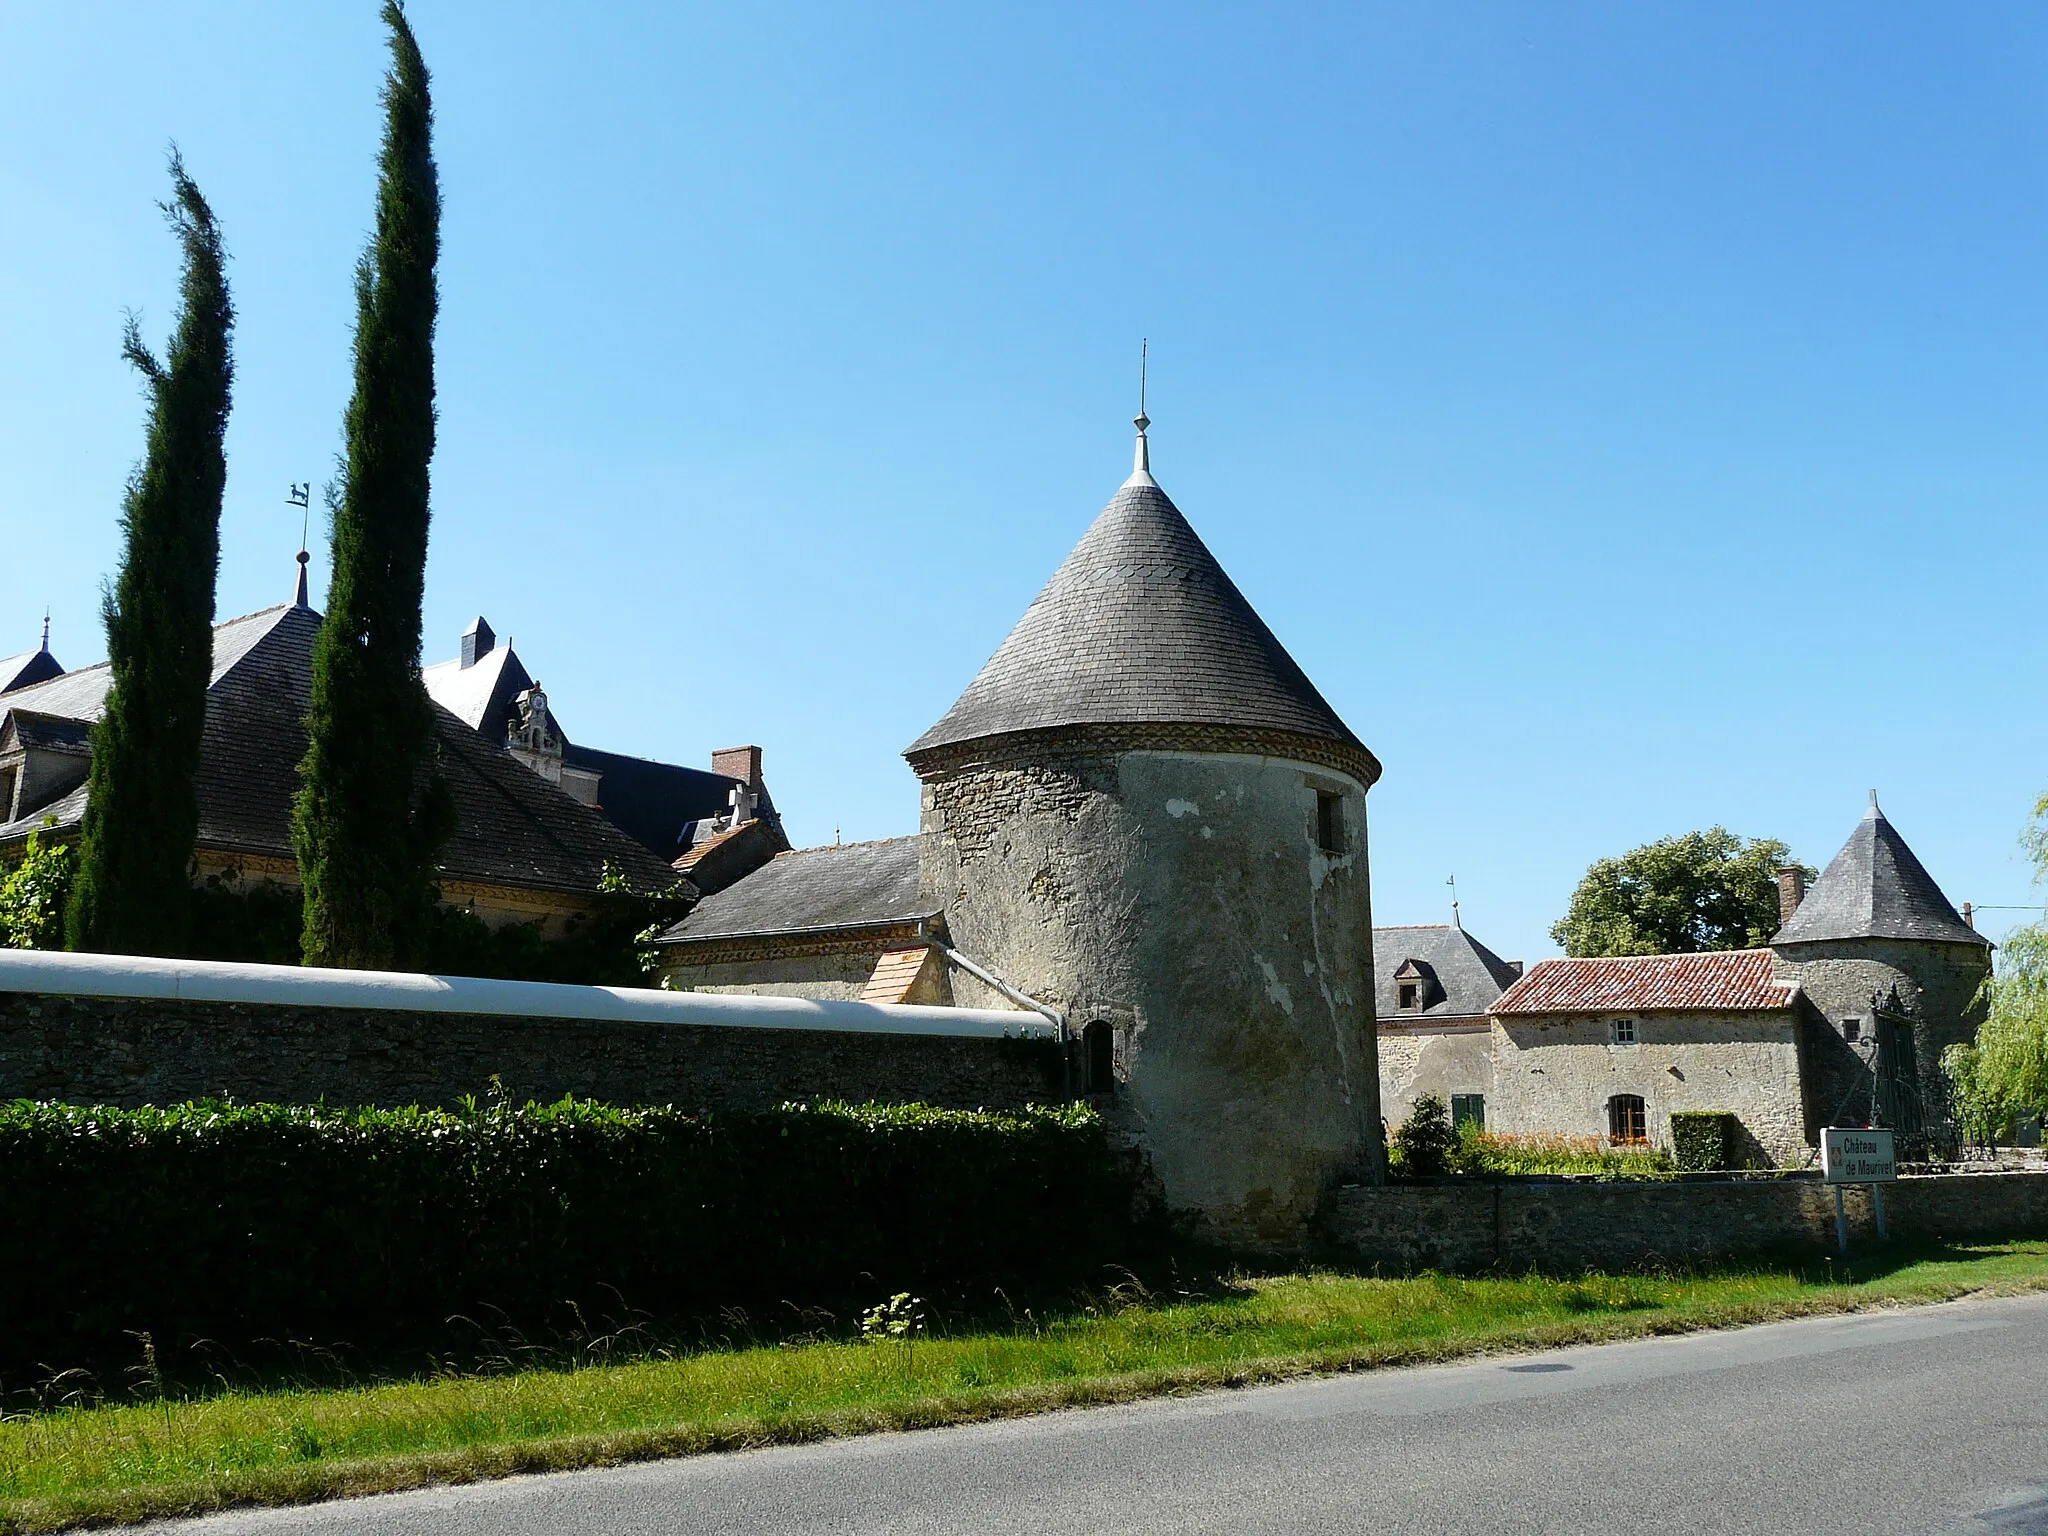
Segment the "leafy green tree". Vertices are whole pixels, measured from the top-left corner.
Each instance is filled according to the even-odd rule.
[[[63,844],[44,844],[38,831],[29,833],[21,859],[0,878],[0,948],[52,950],[63,948],[67,899],[75,876],[74,848]]]
[[[383,93],[386,118],[374,236],[357,269],[354,391],[345,419],[345,450],[339,485],[330,492],[332,573],[327,611],[315,644],[306,754],[295,811],[294,840],[304,896],[304,955],[307,964],[383,968],[416,960],[437,897],[435,851],[453,830],[454,812],[432,750],[433,715],[420,676],[421,610],[429,525],[429,472],[435,437],[433,338],[436,318],[439,203],[428,74],[402,6],[388,0],[383,10],[393,60]]]
[[[112,680],[104,712],[93,728],[89,794],[67,917],[68,941],[76,949],[166,955],[180,954],[190,920],[190,868],[198,824],[196,787],[208,687],[225,463],[223,438],[230,407],[232,311],[220,232],[211,210],[174,149],[170,164],[174,198],[163,207],[184,252],[181,311],[166,357],[160,362],[148,348],[132,315],[124,338],[124,354],[142,375],[149,404],[145,459],[127,487],[121,521],[126,542],[120,571],[103,602]]]
[[[1697,952],[1760,947],[1778,928],[1777,869],[1791,863],[1788,845],[1775,839],[1746,840],[1718,826],[1656,841],[1591,866],[1573,895],[1566,915],[1551,928],[1551,937],[1573,957]]]
[[[1986,1141],[2009,1133],[2016,1119],[2048,1116],[2048,922],[2038,922],[2016,929],[1999,948],[1995,974],[1984,986],[1985,1017],[1973,1046],[1952,1046],[1943,1054],[1942,1066],[1956,1090],[1959,1111],[1968,1131]],[[2037,880],[2048,880],[2048,795],[2037,803],[2023,841],[2035,863]]]

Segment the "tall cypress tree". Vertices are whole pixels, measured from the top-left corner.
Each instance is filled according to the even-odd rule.
[[[327,612],[316,640],[302,785],[295,807],[294,839],[304,895],[303,953],[307,964],[381,969],[414,960],[436,895],[435,851],[452,829],[452,812],[432,754],[432,711],[420,677],[421,611],[429,526],[429,467],[435,440],[433,337],[436,316],[439,197],[431,146],[430,80],[403,8],[386,0],[392,62],[382,95],[386,115],[374,236],[357,269],[353,396],[345,418],[345,449],[339,485],[332,494],[332,572]]]
[[[113,679],[104,712],[92,729],[92,755],[80,861],[67,914],[67,939],[74,949],[166,955],[180,953],[190,922],[190,867],[199,820],[195,787],[211,668],[214,604],[225,465],[223,438],[230,407],[232,311],[220,232],[208,205],[173,148],[170,165],[174,197],[163,206],[185,256],[180,317],[163,361],[151,354],[131,316],[124,340],[124,354],[142,375],[149,404],[145,458],[126,490],[122,518],[125,546],[120,572],[102,602]]]

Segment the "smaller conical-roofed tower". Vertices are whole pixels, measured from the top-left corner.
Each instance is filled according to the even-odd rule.
[[[1866,1123],[1874,1113],[1911,1133],[1942,1134],[1950,1111],[1938,1061],[1947,1045],[1972,1040],[1981,1015],[1975,998],[1990,969],[1990,944],[1961,918],[1912,850],[1883,814],[1873,790],[1866,814],[1839,853],[1785,919],[1772,943],[1782,974],[1798,981],[1826,1027],[1816,1027],[1808,1057],[1811,1114],[1817,1126]]]
[[[1146,418],[1140,413],[1134,470],[991,659],[942,718],[905,753],[923,783],[922,878],[956,948],[1010,985],[1064,1010],[1079,1037],[1078,1084],[1149,1158],[1171,1204],[1200,1213],[1217,1234],[1252,1243],[1291,1244],[1333,1180],[1378,1177],[1381,1164],[1365,801],[1380,766],[1286,652],[1150,474]],[[961,1001],[980,1000],[972,978],[960,978]]]

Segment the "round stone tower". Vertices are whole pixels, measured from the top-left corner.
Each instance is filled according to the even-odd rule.
[[[1333,1181],[1381,1176],[1365,797],[1381,769],[1259,618],[1151,475],[1142,413],[1133,472],[963,695],[905,754],[922,783],[922,880],[956,950],[1006,983],[1065,1012],[1076,1035],[1076,1086],[1102,1108],[1117,1133],[1144,1150],[1172,1206],[1197,1212],[1217,1236],[1266,1246],[1292,1243]],[[968,975],[955,973],[960,1002],[996,1002]]]
[[[1947,1093],[1938,1062],[1948,1044],[1972,1040],[1982,1014],[1975,997],[1990,968],[1990,944],[1960,917],[1916,856],[1881,812],[1874,790],[1864,819],[1810,890],[1780,904],[1792,907],[1772,943],[1782,975],[1798,981],[1823,1022],[1809,1042],[1810,1108],[1818,1126],[1868,1123],[1873,1089],[1885,1081],[1892,1103],[1878,1105],[1880,1115],[1906,1131],[1942,1135],[1948,1116]]]

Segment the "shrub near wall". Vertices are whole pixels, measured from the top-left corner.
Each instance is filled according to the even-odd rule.
[[[201,1336],[233,1346],[266,1338],[372,1347],[434,1341],[457,1314],[540,1331],[576,1302],[592,1319],[637,1310],[668,1322],[742,1308],[758,1319],[789,1318],[788,1306],[846,1309],[898,1290],[986,1302],[998,1286],[1014,1294],[1103,1282],[1108,1266],[1139,1263],[1148,1234],[1134,1206],[1132,1172],[1085,1108],[973,1114],[908,1107],[795,1106],[756,1115],[691,1116],[671,1109],[618,1109],[569,1101],[547,1107],[494,1106],[454,1113],[206,1104],[129,1111],[15,1103],[0,1116],[0,1372],[102,1361],[136,1349],[130,1333],[148,1330],[165,1349]]]
[[[1673,1158],[1679,1170],[1690,1172],[1723,1170],[1733,1167],[1738,1133],[1737,1116],[1728,1112],[1673,1111],[1670,1116]]]

